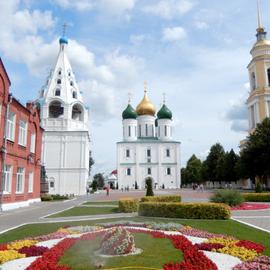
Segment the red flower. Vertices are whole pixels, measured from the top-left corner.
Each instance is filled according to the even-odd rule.
[[[7,250],[7,244],[0,244],[0,251],[2,251]]]
[[[39,256],[43,254],[45,252],[49,250],[47,247],[39,246],[32,246],[30,247],[24,247],[18,250],[19,253],[27,255],[26,256],[26,257]]]
[[[243,247],[250,250],[255,250],[257,253],[261,253],[265,250],[265,246],[262,245],[251,241],[245,240],[241,240],[237,242],[236,245],[237,246]]]

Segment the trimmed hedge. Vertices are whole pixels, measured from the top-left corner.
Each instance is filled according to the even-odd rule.
[[[244,193],[242,194],[245,200],[245,201],[250,202],[270,202],[270,194],[269,192],[267,193]]]
[[[130,198],[125,198],[127,199],[120,199],[118,203],[119,208],[119,212],[130,213],[139,211],[138,210],[139,204],[139,200]]]
[[[148,196],[141,198],[141,202],[181,202],[181,196],[179,195],[163,195],[161,196]]]
[[[230,210],[228,206],[224,204],[212,203],[160,203],[144,202],[139,204],[139,215],[142,216],[160,217],[171,218],[195,219],[230,219]]]

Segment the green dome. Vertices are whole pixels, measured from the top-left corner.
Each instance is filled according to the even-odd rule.
[[[163,105],[159,111],[158,111],[157,115],[158,119],[172,119],[172,113],[164,103]]]
[[[123,111],[122,116],[123,120],[126,119],[135,119],[137,118],[137,114],[136,112],[130,104],[128,104],[127,108]]]

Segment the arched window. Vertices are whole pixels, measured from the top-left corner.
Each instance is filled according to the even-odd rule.
[[[59,75],[61,75],[61,69],[59,69],[58,74]]]
[[[61,91],[58,87],[55,91],[55,96],[61,96]]]
[[[62,106],[61,102],[57,101],[52,101],[49,106],[49,117],[52,118],[57,118],[62,117],[60,116],[64,114],[64,108]]]
[[[254,72],[252,72],[251,75],[251,86],[252,90],[255,90],[256,88],[256,77]]]
[[[267,69],[268,82],[268,86],[270,86],[270,68]]]
[[[74,85],[73,81],[70,81],[70,86],[73,86]]]
[[[58,79],[57,82],[57,84],[61,84],[61,79]]]
[[[79,104],[75,104],[72,109],[72,119],[74,120],[83,121],[83,109],[81,105]]]
[[[75,91],[73,91],[72,95],[74,99],[77,99],[77,92]]]

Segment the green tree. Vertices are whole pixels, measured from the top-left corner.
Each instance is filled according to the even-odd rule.
[[[181,180],[182,184],[188,184],[188,181],[186,177],[186,169],[185,168],[181,168]]]
[[[204,179],[210,181],[214,182],[218,182],[222,181],[223,176],[223,172],[224,154],[224,150],[221,144],[217,143],[211,147],[208,155],[203,165],[203,173]]]
[[[224,164],[224,181],[229,182],[235,182],[240,179],[239,174],[238,171],[237,173],[238,167],[239,156],[237,154],[236,155],[233,149],[231,149],[231,151],[226,153],[225,155]]]
[[[104,177],[102,173],[97,173],[99,174],[95,174],[94,177],[94,181],[98,182],[97,183],[97,187],[100,189],[102,189],[104,187],[104,183],[105,181]]]
[[[249,178],[253,179],[256,177],[260,182],[264,182],[268,178],[270,177],[270,168],[269,163],[270,165],[270,118],[266,118],[260,123],[252,134],[250,134],[240,154],[241,164],[244,169],[244,174],[249,176]]]
[[[184,174],[184,178],[186,183],[198,183],[202,182],[202,178],[201,174],[202,168],[202,163],[200,159],[199,159],[193,154],[189,160],[188,159],[187,165],[183,172]]]
[[[89,175],[90,175],[92,168],[92,167],[95,163],[94,159],[92,157],[92,153],[93,152],[89,151]]]
[[[147,177],[145,182],[147,187],[146,196],[154,196],[153,188],[152,183],[153,183],[153,179],[151,177]]]
[[[92,192],[96,192],[97,190],[98,185],[97,180],[93,180],[92,185],[91,183],[92,191]]]

